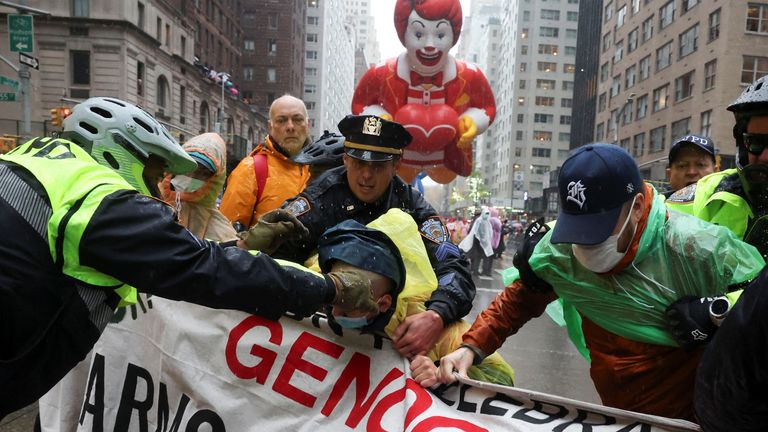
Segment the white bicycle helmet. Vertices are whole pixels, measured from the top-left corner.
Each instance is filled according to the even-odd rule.
[[[86,149],[97,162],[112,169],[142,193],[153,195],[157,186],[148,183],[143,174],[147,161],[152,154],[165,162],[165,171],[174,174],[181,174],[193,171],[197,168],[197,163],[187,154],[162,125],[140,107],[118,99],[106,97],[93,97],[75,106],[70,116],[63,121],[63,136]]]

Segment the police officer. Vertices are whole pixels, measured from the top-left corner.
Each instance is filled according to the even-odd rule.
[[[329,171],[318,181],[310,185],[305,191],[283,204],[309,231],[308,239],[287,241],[276,251],[275,256],[303,263],[317,247],[318,240],[325,230],[347,219],[353,219],[363,224],[368,224],[392,208],[399,208],[411,214],[418,226],[440,284],[427,303],[427,311],[407,318],[393,334],[396,349],[405,357],[426,353],[437,341],[444,326],[458,320],[470,311],[475,292],[467,261],[462,252],[450,240],[449,232],[434,210],[425,200],[421,194],[396,176],[395,169],[403,148],[411,142],[411,136],[401,124],[370,116],[346,116],[337,126],[345,138],[344,166]]]
[[[727,109],[734,113],[736,122],[733,133],[737,146],[737,168],[722,171],[703,178],[696,183],[686,187],[671,195],[667,201],[669,208],[688,213],[710,222],[730,228],[736,235],[757,248],[764,256],[768,255],[768,150],[768,105],[768,77],[762,77],[746,88],[743,92]]]
[[[34,138],[0,158],[0,223],[5,231],[0,243],[0,365],[0,418],[40,398],[91,350],[117,307],[135,301],[137,290],[171,299],[186,301],[210,307],[236,309],[277,320],[287,310],[306,316],[325,303],[336,303],[355,310],[360,305],[375,311],[369,282],[352,273],[335,273],[325,277],[282,266],[268,256],[200,240],[176,222],[173,209],[158,199],[157,184],[165,172],[177,174],[193,171],[197,165],[154,118],[141,109],[119,99],[91,98],[75,107],[65,122],[63,138]]]
[[[668,167],[666,171],[669,182],[669,190],[663,194],[668,197],[676,191],[696,182],[703,177],[716,171],[716,149],[711,138],[692,134],[677,138],[670,149]]]

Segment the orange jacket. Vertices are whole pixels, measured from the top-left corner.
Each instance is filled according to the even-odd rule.
[[[308,168],[295,163],[275,149],[269,135],[264,144],[255,149],[239,163],[230,175],[220,206],[220,211],[232,222],[239,222],[248,228],[254,225],[263,213],[278,208],[285,200],[294,196],[303,191],[309,179],[310,174]],[[268,168],[264,190],[261,195],[259,202],[256,202],[258,191],[253,156],[257,154],[265,154]]]

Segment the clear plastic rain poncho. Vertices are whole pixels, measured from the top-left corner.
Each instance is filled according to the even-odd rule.
[[[723,295],[733,285],[753,279],[766,263],[754,247],[737,239],[730,230],[675,211],[667,211],[663,200],[654,190],[653,202],[645,229],[639,241],[638,252],[632,263],[616,275],[599,275],[588,270],[579,263],[573,255],[570,244],[550,244],[551,230],[540,241],[529,261],[536,274],[551,284],[560,299],[563,314],[570,336],[581,352],[588,358],[581,329],[581,313],[602,328],[627,339],[658,345],[677,346],[672,334],[668,331],[664,315],[667,306],[683,296],[690,295],[699,297]],[[519,277],[515,268],[505,271],[504,283],[509,284]],[[550,315],[557,314],[557,305],[547,308]]]

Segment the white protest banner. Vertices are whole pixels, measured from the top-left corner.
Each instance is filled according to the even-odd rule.
[[[332,329],[321,314],[299,322],[284,316],[278,323],[238,312],[214,310],[194,305],[141,296],[140,305],[129,310],[120,322],[110,324],[89,357],[39,402],[43,431],[262,431],[432,431],[629,431],[698,430],[692,423],[627,412],[529,391],[465,380],[436,394],[420,387],[410,378],[408,365],[385,339]]]

